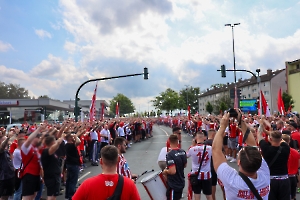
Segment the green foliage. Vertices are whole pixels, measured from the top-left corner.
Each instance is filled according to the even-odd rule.
[[[191,109],[191,114],[195,114],[199,109],[198,102],[198,96],[200,92],[200,88],[198,87],[186,86],[186,88],[181,89],[179,93],[179,108],[177,109],[183,109],[187,110],[188,105],[190,105]]]
[[[161,92],[159,96],[155,97],[155,99],[150,102],[152,102],[154,107],[160,110],[163,110],[170,111],[174,110],[178,108],[179,97],[178,93],[173,90],[169,88],[164,92]]]
[[[215,114],[219,114],[221,110],[223,112],[228,109],[232,107],[233,107],[233,105],[232,101],[228,95],[224,95],[220,97],[214,102],[214,110]]]
[[[38,99],[42,98],[51,99],[48,95],[42,95],[38,97]]]
[[[123,114],[133,113],[135,109],[135,108],[132,102],[129,98],[122,94],[118,93],[110,102],[110,110],[114,115],[116,112],[116,107],[117,101],[119,104],[119,112],[120,116],[125,115]]]
[[[206,111],[211,114],[213,110],[213,105],[209,102],[207,102],[206,107]]]
[[[3,82],[0,82],[0,99],[27,99],[31,97],[28,94],[28,90],[27,90],[19,85],[20,84],[11,84],[13,83],[7,84]]]
[[[282,95],[282,99],[284,103],[285,110],[287,111],[290,106],[291,106],[292,109],[294,107],[294,103],[295,103],[292,98],[292,96],[285,92],[283,92]]]

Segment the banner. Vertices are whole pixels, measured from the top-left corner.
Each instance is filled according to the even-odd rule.
[[[93,97],[92,95],[92,100],[89,112],[89,120],[91,124],[95,119],[96,108],[95,106],[96,98],[97,88],[98,80],[96,83],[96,88],[95,86]]]

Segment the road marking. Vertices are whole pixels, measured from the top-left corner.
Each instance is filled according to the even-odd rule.
[[[88,172],[86,173],[79,178],[78,181],[79,181],[86,176],[92,172]]]
[[[163,129],[160,127],[159,128],[164,132],[165,132],[166,135],[169,136],[167,132]]]

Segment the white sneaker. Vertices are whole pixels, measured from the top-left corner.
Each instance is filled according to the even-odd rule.
[[[232,157],[228,156],[226,156],[226,160],[228,161],[232,160]]]
[[[235,158],[231,158],[233,159],[229,162],[232,163],[233,163],[237,161]]]

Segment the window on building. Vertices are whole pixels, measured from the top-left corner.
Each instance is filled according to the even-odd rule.
[[[264,91],[264,95],[268,96],[269,95],[269,91]]]
[[[248,98],[252,97],[250,96],[252,95],[248,94]]]
[[[297,64],[296,67],[296,69],[300,69],[300,64]]]

